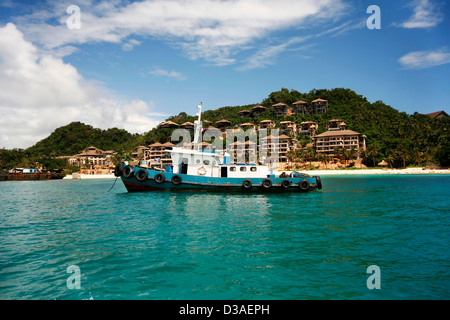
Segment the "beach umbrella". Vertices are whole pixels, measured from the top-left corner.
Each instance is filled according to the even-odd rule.
[[[389,164],[383,159],[379,164],[378,162],[378,166],[388,166]]]

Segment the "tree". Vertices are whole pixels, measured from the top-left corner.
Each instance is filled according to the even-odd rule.
[[[370,144],[367,148],[367,155],[371,157],[373,162],[373,167],[375,167],[376,166],[376,162],[375,157],[378,153],[378,147],[374,144]]]
[[[409,159],[411,158],[410,153],[410,152],[407,145],[404,143],[399,146],[399,147],[395,152],[398,158],[402,161],[404,169],[405,167],[406,169],[406,164]]]
[[[306,160],[308,160],[310,165],[312,164],[312,162],[315,158],[317,154],[313,147],[308,147],[304,152]]]
[[[340,160],[340,161],[344,161],[345,159],[344,148],[342,147],[335,147],[333,152],[334,156]]]
[[[354,159],[357,155],[358,152],[357,152],[356,148],[352,146],[350,149],[346,148],[344,148],[344,154],[347,162],[348,161]]]
[[[324,163],[326,168],[328,168],[328,163],[329,163],[331,159],[329,155],[324,153],[318,153],[318,159],[319,161]]]
[[[442,167],[449,167],[450,165],[450,142],[447,140],[442,146],[439,150],[436,155],[436,159]]]
[[[395,160],[395,157],[392,153],[390,154],[386,157],[386,162],[390,165],[391,169],[393,168],[393,164]]]

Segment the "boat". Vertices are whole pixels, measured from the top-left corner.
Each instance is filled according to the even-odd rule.
[[[46,172],[47,174],[51,174],[50,179],[51,180],[56,180],[63,179],[66,175],[63,171],[62,169],[56,169],[52,170],[47,170]]]
[[[323,189],[320,177],[297,172],[275,174],[272,168],[267,165],[263,165],[252,163],[231,163],[229,154],[225,152],[223,156],[213,150],[202,150],[200,139],[202,131],[201,113],[202,103],[196,107],[200,110],[197,114],[198,118],[195,122],[193,148],[171,147],[166,147],[165,152],[171,156],[172,166],[166,165],[162,168],[153,167],[148,161],[140,161],[136,164],[132,165],[127,162],[122,162],[115,167],[114,173],[116,177],[120,177],[128,192],[153,191],[182,191],[231,192],[303,192]]]
[[[47,170],[41,171],[35,168],[15,168],[8,171],[8,173],[0,173],[0,181],[14,181],[14,180],[18,181],[39,180],[63,179],[65,177],[65,173],[62,172],[62,170],[55,170],[51,171]]]

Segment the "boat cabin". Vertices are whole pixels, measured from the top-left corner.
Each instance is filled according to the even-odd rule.
[[[242,177],[265,178],[271,173],[267,166],[263,166],[254,164],[230,164],[230,157],[226,152],[222,160],[218,153],[205,150],[206,151],[197,151],[188,149],[176,148],[165,150],[171,154],[173,166],[171,171],[174,173],[198,176],[215,177]]]

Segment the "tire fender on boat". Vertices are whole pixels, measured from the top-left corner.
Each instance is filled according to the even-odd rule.
[[[321,190],[322,188],[321,178],[318,176],[314,176],[316,179],[316,184],[318,189]]]
[[[310,185],[309,181],[305,179],[303,179],[298,185],[301,190],[305,191],[309,189]]]
[[[251,180],[247,179],[243,181],[242,185],[244,189],[250,189],[252,186],[252,184]]]
[[[117,177],[121,176],[123,172],[124,167],[123,163],[118,164],[115,168],[114,173],[114,175]]]
[[[142,168],[138,170],[136,174],[136,178],[137,180],[142,182],[147,180],[148,176],[148,172],[144,169],[142,169]]]
[[[163,183],[165,180],[165,176],[161,173],[157,173],[154,177],[155,182],[159,184]]]
[[[280,185],[285,189],[288,189],[290,187],[291,183],[288,179],[286,179],[282,181]]]
[[[272,181],[269,179],[267,178],[263,180],[261,184],[261,185],[264,189],[268,189],[271,188],[272,184]]]
[[[174,185],[178,185],[181,184],[182,180],[181,176],[177,175],[174,175],[171,180],[171,181]]]
[[[123,175],[125,178],[129,178],[133,176],[134,172],[134,167],[130,165],[127,165],[123,170]]]

